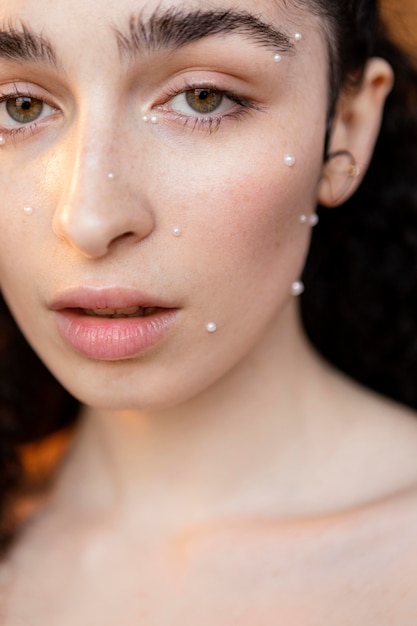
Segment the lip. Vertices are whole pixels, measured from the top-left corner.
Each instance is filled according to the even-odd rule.
[[[53,313],[59,334],[66,344],[79,353],[92,359],[109,361],[133,358],[140,355],[156,344],[162,341],[174,326],[180,309],[165,300],[129,288],[89,287],[69,289],[60,293],[50,301],[48,307]],[[89,316],[82,309],[123,309],[132,307],[155,308],[155,313],[142,317],[112,318]]]

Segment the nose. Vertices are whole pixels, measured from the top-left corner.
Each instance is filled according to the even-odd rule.
[[[124,239],[135,243],[147,238],[154,229],[154,216],[145,190],[141,188],[130,162],[125,168],[122,164],[124,159],[114,156],[112,162],[109,157],[111,151],[94,138],[89,144],[81,139],[77,142],[76,149],[68,152],[65,158],[69,165],[63,168],[64,173],[59,201],[54,213],[52,226],[55,234],[84,256],[90,258],[100,258],[106,255],[117,241]]]

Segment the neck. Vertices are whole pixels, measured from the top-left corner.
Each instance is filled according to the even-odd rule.
[[[271,492],[280,491],[279,483],[298,472],[307,470],[306,460],[316,444],[312,441],[316,430],[323,432],[320,426],[313,429],[310,424],[313,414],[315,427],[320,410],[316,409],[320,386],[329,373],[311,350],[303,336],[295,311],[288,311],[284,335],[275,327],[258,348],[218,382],[203,393],[179,406],[155,413],[138,411],[115,412],[87,408],[83,411],[81,428],[57,489],[73,505],[84,508],[117,506],[139,515],[143,512],[143,502],[147,503],[146,510],[158,510],[158,519],[181,525],[183,517],[201,521],[212,514],[232,516],[259,507],[263,509],[271,499]],[[283,483],[281,493],[286,492]]]

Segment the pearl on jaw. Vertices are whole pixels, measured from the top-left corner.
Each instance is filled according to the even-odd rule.
[[[209,333],[213,333],[217,331],[217,327],[216,323],[212,322],[211,322],[207,324],[206,328]]]
[[[300,296],[304,291],[304,285],[302,281],[298,280],[292,283],[291,290],[291,294],[294,296]]]
[[[33,213],[33,208],[28,206],[26,207],[24,207],[23,212],[24,210],[25,214],[30,215]]]
[[[182,234],[182,229],[178,227],[174,227],[176,228],[173,228],[172,233],[175,237],[180,237]]]
[[[289,154],[285,156],[284,160],[285,164],[289,167],[293,167],[295,165],[296,159],[294,155],[290,154]]]

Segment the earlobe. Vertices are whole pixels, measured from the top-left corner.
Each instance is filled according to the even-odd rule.
[[[361,171],[353,155],[348,150],[341,150],[328,154],[320,183],[319,197],[319,201],[323,206],[332,207],[339,205],[351,195],[353,188],[356,188],[356,180],[360,177]]]
[[[355,192],[367,170],[380,129],[382,117],[386,99],[392,88],[394,78],[392,68],[385,60],[378,58],[372,58],[366,64],[360,84],[356,87],[343,91],[339,98],[332,126],[328,152],[318,190],[318,202],[324,206],[331,207],[337,206],[345,201]]]

